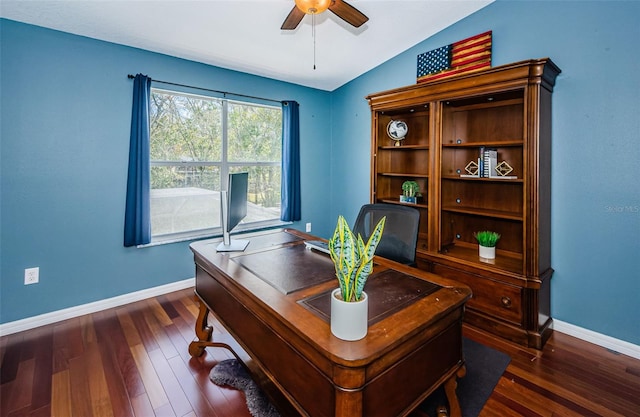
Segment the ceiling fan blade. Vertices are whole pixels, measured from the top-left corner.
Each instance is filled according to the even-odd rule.
[[[342,0],[334,0],[330,6],[329,5],[329,10],[342,19],[348,23],[355,27],[359,27],[363,24],[368,21],[368,17],[366,16],[354,7]]]
[[[281,27],[281,30],[295,30],[298,25],[306,14],[300,10],[296,5],[293,8],[286,18]]]

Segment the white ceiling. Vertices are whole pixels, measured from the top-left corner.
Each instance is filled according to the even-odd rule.
[[[337,88],[492,2],[494,0],[391,0],[346,0],[368,17],[369,21],[359,28],[353,28],[329,11],[316,16],[315,35],[315,68],[311,16],[306,16],[295,31],[281,31],[280,26],[294,4],[293,0],[107,0],[0,0],[0,17],[138,48],[329,91]]]

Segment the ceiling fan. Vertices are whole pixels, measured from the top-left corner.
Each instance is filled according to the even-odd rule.
[[[281,30],[294,30],[299,24],[306,14],[316,15],[322,13],[328,9],[340,18],[355,27],[359,27],[363,24],[368,21],[368,17],[346,2],[342,0],[295,0],[295,5],[281,26]]]

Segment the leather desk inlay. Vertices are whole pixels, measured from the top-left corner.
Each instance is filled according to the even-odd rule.
[[[387,270],[371,275],[367,281],[364,289],[369,298],[368,307],[368,322],[370,326],[422,298],[442,288],[438,285],[392,270]],[[330,322],[330,302],[331,290],[298,301],[303,306],[316,314],[327,322]]]
[[[271,250],[260,253],[254,253],[238,256],[231,260],[239,264],[281,292],[287,294],[331,280],[335,279],[335,269],[333,263],[328,255],[309,250],[303,245],[294,245]]]

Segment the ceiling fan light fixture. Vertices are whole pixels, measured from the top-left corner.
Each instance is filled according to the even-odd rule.
[[[306,14],[319,14],[327,10],[331,4],[333,0],[295,0],[296,7]]]

